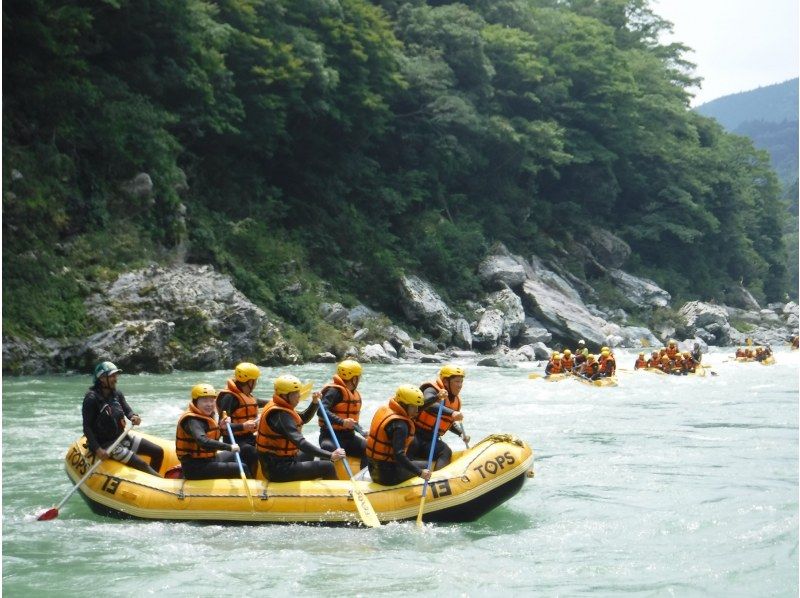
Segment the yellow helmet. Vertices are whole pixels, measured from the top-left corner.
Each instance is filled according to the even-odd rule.
[[[248,362],[242,362],[235,367],[234,374],[235,380],[239,382],[247,382],[253,380],[257,380],[260,376],[260,369],[255,364]]]
[[[337,374],[341,379],[346,381],[362,374],[362,365],[356,361],[351,359],[348,359],[341,362],[337,365]]]
[[[691,355],[689,351],[685,351],[681,354],[685,357],[689,357]]]
[[[276,395],[285,395],[295,391],[301,391],[302,387],[301,381],[296,377],[292,375],[282,375],[274,380],[274,387]]]
[[[640,352],[639,355],[639,357],[644,357],[645,353],[644,352]]]
[[[440,369],[439,373],[439,377],[442,379],[458,376],[465,377],[465,371],[462,367],[451,364],[446,364]]]
[[[561,354],[558,352],[553,352],[552,356],[550,357],[554,360],[560,360],[561,358]]]
[[[572,353],[571,352],[569,349],[565,349],[563,352],[563,357],[570,357]]]
[[[677,341],[674,339],[670,339],[668,344],[671,345],[677,345]]]
[[[601,347],[601,354],[603,351],[610,352],[610,348],[608,346],[605,346]]]
[[[191,398],[193,401],[199,398],[204,397],[217,397],[217,392],[212,385],[205,383],[200,383],[193,386],[191,390]]]
[[[408,384],[397,387],[394,399],[400,403],[419,407],[424,404],[424,399],[422,391],[418,387]]]
[[[593,354],[588,354],[587,357],[587,361],[589,362],[593,362],[595,359],[595,355]]]
[[[600,355],[604,357],[608,357],[610,355],[610,351],[607,349],[605,349],[601,351]]]
[[[662,356],[661,357],[661,361],[664,362],[664,361],[669,362],[670,360],[669,356],[665,355],[664,355]]]

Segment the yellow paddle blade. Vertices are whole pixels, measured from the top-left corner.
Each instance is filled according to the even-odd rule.
[[[544,376],[541,374],[535,373],[531,373],[528,375],[528,379],[536,379],[541,378]]]
[[[426,496],[422,496],[420,504],[419,510],[416,521],[416,526],[420,528],[423,527],[423,513],[425,501]]]
[[[355,482],[353,480],[352,489],[352,493],[355,504],[362,521],[366,526],[373,527],[380,527],[381,523],[369,500],[363,492],[358,489]]]
[[[313,386],[313,382],[308,381],[302,385],[300,389],[300,400],[304,400],[310,396]]]

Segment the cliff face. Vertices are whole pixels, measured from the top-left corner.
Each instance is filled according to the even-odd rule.
[[[591,285],[574,277],[576,285],[557,260],[549,267],[534,255],[529,261],[500,245],[476,267],[485,290],[463,313],[445,303],[432,284],[412,274],[398,280],[398,311],[406,315],[402,322],[392,322],[387,316],[360,305],[348,309],[338,303],[319,302],[319,317],[349,340],[341,349],[317,353],[312,360],[333,361],[350,354],[365,362],[391,363],[401,360],[438,362],[463,350],[490,355],[487,364],[496,365],[546,358],[552,348],[571,347],[583,338],[594,351],[602,345],[634,348],[661,345],[674,336],[710,344],[743,344],[747,335],[759,344],[781,344],[796,332],[798,321],[797,304],[771,305],[769,309],[741,309],[693,301],[682,306],[675,326],[662,326],[654,332],[647,327],[627,325],[628,313],[616,306],[599,306],[588,301],[597,295]],[[230,279],[206,265],[151,266],[124,273],[86,299],[86,310],[101,330],[89,336],[61,340],[3,338],[3,372],[17,374],[91,370],[96,361],[111,360],[128,372],[167,372],[177,369],[200,370],[227,369],[244,360],[269,365],[300,363],[302,353],[285,337],[286,324],[255,305],[232,284]],[[642,279],[612,267],[607,278],[638,314],[650,314],[653,322],[658,311],[669,307],[670,295],[650,280]],[[731,326],[731,320],[748,327],[746,335]],[[583,255],[603,268],[587,248]],[[605,255],[605,263],[623,264]]]

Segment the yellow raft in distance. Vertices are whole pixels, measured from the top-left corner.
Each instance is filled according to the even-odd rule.
[[[275,523],[319,523],[328,524],[359,523],[360,519],[351,493],[352,483],[348,480],[320,480],[278,483],[257,479],[247,480],[255,507],[253,512],[242,479],[187,480],[156,477],[109,459],[105,461],[80,488],[81,495],[95,513],[114,517],[159,520],[188,520],[222,522]],[[492,434],[465,451],[454,451],[452,462],[445,468],[435,471],[429,483],[424,510],[424,522],[467,522],[475,520],[514,496],[533,473],[533,451],[526,443],[510,434]],[[382,522],[416,519],[424,483],[421,478],[415,477],[397,486],[382,486],[368,481],[355,481],[358,487],[367,497]],[[76,483],[94,463],[94,456],[84,446],[83,436],[71,445],[65,456],[65,467],[71,482]],[[161,446],[165,454],[160,475],[178,463],[173,442],[136,431],[134,435],[140,435]]]

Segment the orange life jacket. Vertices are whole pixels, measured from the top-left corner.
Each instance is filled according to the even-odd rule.
[[[574,360],[572,357],[566,358],[567,357],[562,357],[561,362],[562,367],[564,371],[570,371],[573,369],[574,365]]]
[[[176,454],[179,459],[185,456],[189,456],[197,459],[209,459],[215,457],[217,450],[213,449],[210,450],[201,448],[196,439],[183,428],[182,423],[187,419],[196,419],[207,423],[207,430],[206,435],[213,440],[219,440],[220,436],[220,430],[216,421],[197,408],[193,401],[190,401],[188,408],[180,417],[176,429]]]
[[[303,424],[302,420],[290,404],[278,395],[274,395],[271,400],[263,409],[258,425],[256,439],[256,448],[259,453],[267,453],[282,458],[294,457],[299,452],[299,448],[286,437],[271,428],[268,422],[269,415],[274,411],[284,411],[290,414],[300,430]]]
[[[651,357],[647,362],[646,367],[651,368],[658,368],[660,365],[660,359]]]
[[[598,370],[603,373],[610,372],[613,368],[610,367],[610,364],[616,364],[611,356],[605,358],[601,356],[598,361]]]
[[[583,372],[588,378],[594,375],[598,372],[599,365],[596,361],[589,363],[588,360],[585,364],[585,368]]]
[[[562,373],[563,367],[561,360],[556,362],[551,359],[548,364],[550,368],[549,370],[549,374],[555,374]]]
[[[257,399],[251,395],[245,393],[237,387],[233,379],[227,379],[227,389],[220,392],[217,397],[218,412],[219,410],[219,399],[223,394],[228,393],[236,397],[238,404],[229,415],[232,424],[241,424],[247,421],[254,420],[258,415],[258,406]],[[242,437],[251,435],[253,433],[243,430],[239,430],[233,433],[235,437]]]
[[[344,420],[350,418],[354,420],[358,424],[362,403],[362,399],[358,390],[350,391],[343,380],[339,376],[333,375],[332,383],[323,387],[321,391],[323,396],[329,388],[338,388],[343,398],[328,411]],[[322,416],[318,416],[320,428],[324,429],[328,428]],[[346,430],[344,426],[331,421],[334,430]],[[320,403],[320,409],[322,408]]]
[[[435,424],[437,415],[424,411],[420,410],[416,420],[416,424],[417,428],[425,431],[432,432]],[[444,434],[451,426],[453,422],[452,414],[447,414],[443,411],[440,420],[438,434],[440,436]],[[459,394],[451,399],[448,392],[448,397],[445,401],[444,406],[455,411],[461,411],[461,400]],[[423,392],[428,388],[435,388],[438,390],[444,390],[445,386],[441,378],[434,381],[424,383],[419,387]]]
[[[649,362],[643,358],[637,358],[636,362],[635,363],[634,368],[637,369],[648,367],[649,367]]]
[[[391,438],[386,431],[387,426],[394,421],[401,420],[407,422],[409,433],[405,443],[406,451],[413,440],[415,432],[415,425],[402,406],[391,398],[388,403],[379,407],[372,419],[369,433],[366,442],[366,456],[372,460],[384,462],[396,462],[391,443]]]

